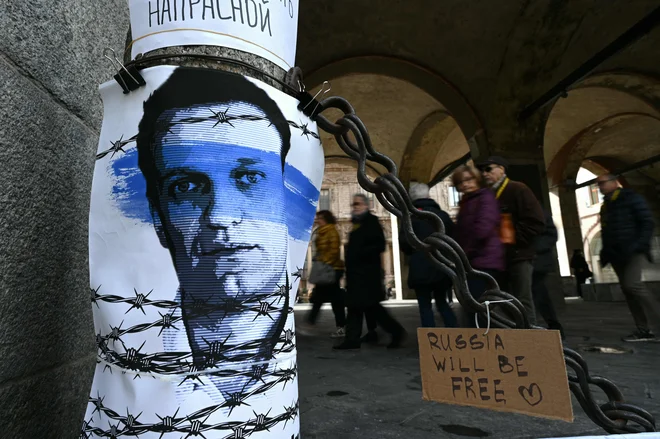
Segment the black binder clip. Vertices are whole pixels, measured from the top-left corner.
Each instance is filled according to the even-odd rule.
[[[325,109],[317,99],[321,95],[327,94],[331,89],[330,83],[328,81],[324,81],[320,90],[313,96],[305,90],[304,85],[300,84],[301,90],[298,96],[299,103],[298,108],[301,111],[308,117],[313,120],[314,120],[317,115]]]
[[[108,59],[112,63],[113,67],[118,68],[118,73],[114,77],[114,78],[122,88],[124,94],[128,94],[142,86],[146,85],[146,82],[142,76],[134,65],[128,67],[125,67],[117,57],[115,51],[109,47],[104,50],[104,57]],[[112,56],[109,55],[110,52]]]

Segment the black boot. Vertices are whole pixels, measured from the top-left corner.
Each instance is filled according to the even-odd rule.
[[[560,331],[560,333],[562,340],[566,340],[566,338],[563,327],[562,326],[558,321],[549,321],[548,323],[547,321],[548,327],[548,329],[552,330],[556,330]]]
[[[401,346],[407,337],[407,333],[403,328],[400,332],[395,335],[393,335],[390,344],[388,344],[387,348],[390,349],[395,349],[401,347]]]
[[[344,341],[340,344],[333,347],[333,350],[359,350],[361,345],[357,343],[353,343]]]
[[[373,345],[376,345],[378,342],[378,334],[374,331],[369,331],[366,335],[361,338],[361,342]]]

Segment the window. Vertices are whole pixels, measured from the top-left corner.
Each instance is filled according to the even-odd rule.
[[[330,190],[328,189],[321,189],[320,193],[319,202],[318,204],[319,208],[318,210],[330,210]]]
[[[452,207],[457,207],[459,206],[460,198],[460,194],[457,189],[453,186],[449,186],[448,189],[448,198],[449,206]]]
[[[597,184],[593,184],[588,187],[589,193],[588,206],[593,206],[599,204],[601,201],[601,195]]]
[[[369,208],[370,210],[374,210],[375,206],[375,195],[372,193],[368,193],[366,194],[369,201]]]

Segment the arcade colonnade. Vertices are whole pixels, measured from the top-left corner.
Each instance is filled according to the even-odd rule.
[[[331,81],[332,93],[348,98],[369,129],[375,147],[396,161],[401,179],[407,186],[416,181],[438,186],[434,193],[443,208],[455,213],[452,203],[445,203],[449,185],[446,179],[458,164],[492,155],[504,155],[511,163],[510,176],[529,185],[544,207],[551,210],[560,234],[558,250],[561,265],[556,274],[569,275],[567,262],[574,249],[583,249],[591,263],[598,263],[597,258],[591,261],[600,231],[595,205],[589,212],[591,219],[581,218],[576,195],[576,183],[581,167],[595,174],[624,170],[644,161],[648,162],[660,154],[660,82],[654,78],[630,72],[598,73],[583,79],[567,93],[526,120],[499,118],[495,122],[481,117],[457,87],[438,74],[407,61],[392,58],[371,56],[345,59],[322,67],[308,74],[307,85],[318,90],[323,81]],[[354,168],[331,136],[322,134],[328,173],[324,185],[334,200],[339,194],[329,188],[342,180],[355,180]],[[657,187],[660,171],[651,164],[625,173],[619,181],[645,195],[656,217],[660,219],[660,204],[657,197]],[[397,298],[414,298],[405,286],[406,260],[401,254],[401,278],[393,251],[388,247],[386,274],[395,276]],[[391,224],[388,213],[379,207],[376,211],[385,224]],[[333,207],[347,216],[347,203],[332,203]],[[370,171],[374,177],[384,170],[375,164]],[[395,237],[388,232],[389,241],[394,248]],[[562,288],[555,288],[560,303]],[[351,195],[343,188],[341,198]],[[346,174],[339,177],[338,169]]]

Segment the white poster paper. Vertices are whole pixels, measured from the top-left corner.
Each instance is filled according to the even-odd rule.
[[[298,16],[298,0],[129,0],[132,36],[131,57],[163,47],[194,45],[204,45],[223,46],[255,54],[269,60],[287,71],[295,64]]]
[[[324,161],[316,126],[298,110],[296,100],[263,83],[238,75],[205,69],[160,66],[142,70],[147,85],[125,96],[115,81],[101,85],[104,117],[93,181],[90,214],[90,256],[91,296],[99,356],[82,437],[203,438],[297,438],[299,434],[296,352],[293,307],[322,182]]]

